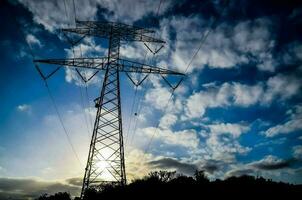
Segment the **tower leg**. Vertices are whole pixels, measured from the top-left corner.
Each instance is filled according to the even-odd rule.
[[[118,184],[126,184],[126,180],[124,156],[124,152],[122,128],[121,102],[120,97],[120,91],[119,72],[116,67],[111,67],[111,65],[118,60],[119,54],[119,38],[112,35],[109,41],[108,63],[101,92],[100,98],[98,98],[96,103],[97,111],[90,147],[82,188],[81,197],[83,197],[84,193],[87,188],[96,188],[105,183]]]

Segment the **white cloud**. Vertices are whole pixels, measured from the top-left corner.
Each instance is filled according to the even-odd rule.
[[[262,159],[258,161],[254,162],[251,162],[253,163],[249,165],[251,165],[260,164],[258,163],[264,164],[262,163],[269,164],[274,164],[279,162],[283,160],[275,156],[271,155],[268,155],[266,156]]]
[[[112,20],[116,20],[121,21],[127,23],[131,23],[142,18],[142,17],[147,15],[150,14],[156,14],[159,6],[160,0],[150,1],[141,1],[125,0],[121,1],[115,0],[102,0],[104,1],[100,1],[100,5],[105,8],[112,12],[112,15],[106,15],[106,18],[112,21]],[[159,15],[163,14],[173,3],[173,1],[169,0],[167,1],[162,1],[160,6]]]
[[[119,0],[74,0],[76,9],[76,16],[78,20],[95,20],[97,16],[98,7],[106,8],[107,12],[106,11],[102,13],[105,17],[107,19],[111,21],[120,21],[126,23],[132,23],[137,20],[149,14],[156,14],[159,4],[160,0],[152,1],[138,1],[134,2],[131,0],[117,1]],[[38,1],[26,0],[19,0],[29,11],[33,13],[33,18],[36,23],[41,24],[48,30],[52,32],[56,29],[61,28],[65,28],[69,25],[74,24],[75,14],[73,8],[73,1],[54,1],[42,0]],[[159,12],[159,14],[162,14],[172,5],[173,1],[164,1],[161,5]],[[65,8],[64,3],[66,3],[66,13]]]
[[[65,1],[66,5],[67,15],[65,12],[64,1],[54,1],[42,0],[38,1],[26,0],[19,0],[19,2],[23,4],[29,11],[33,13],[33,18],[36,23],[44,26],[46,30],[53,32],[57,29],[62,28],[66,28],[70,24],[74,24],[74,19],[75,15],[74,14],[72,1]],[[84,1],[79,1],[75,0],[77,13],[77,18],[81,20],[91,20],[95,18],[97,10],[97,5],[101,2],[99,1],[90,0]]]
[[[31,34],[27,34],[26,37],[27,44],[28,43],[31,45],[38,45],[40,48],[42,45],[41,43],[40,40],[37,39],[36,36],[35,36]]]
[[[293,149],[293,153],[294,157],[298,159],[302,159],[302,145],[296,145],[298,146],[294,146]]]
[[[268,137],[272,137],[277,135],[281,133],[290,133],[297,130],[301,130],[302,128],[302,119],[295,119],[293,120],[287,121],[287,122],[283,124],[277,125],[268,129],[265,133],[266,136]]]
[[[278,74],[270,78],[269,78],[267,82],[259,82],[254,85],[248,85],[235,82],[228,83],[224,83],[218,87],[215,83],[213,84],[209,84],[205,87],[205,90],[195,93],[188,97],[185,106],[185,114],[189,119],[194,118],[202,117],[205,113],[207,108],[211,108],[227,106],[235,106],[246,107],[257,104],[264,105],[268,105],[274,101],[281,101],[286,100],[299,93],[302,83],[300,79],[295,76],[291,75]]]
[[[106,52],[106,51],[101,45],[97,45],[93,39],[91,38],[85,38],[82,42],[75,46],[74,47],[74,52],[71,47],[70,49],[65,49],[66,55],[67,53],[67,58],[71,58],[90,57],[103,57]],[[65,78],[66,82],[72,83],[73,81],[76,85],[80,86],[84,86],[85,84],[84,82],[75,70],[72,69],[67,67],[65,71],[66,73]],[[84,70],[79,70],[84,78],[87,80],[89,78],[97,71],[93,70],[90,70],[82,69]],[[103,72],[101,70],[100,73],[95,76],[89,81],[88,80],[87,85],[100,84],[101,80],[102,79],[98,76]]]
[[[191,72],[195,69],[201,69],[207,65],[212,68],[233,68],[240,64],[255,63],[259,70],[274,71],[277,64],[269,50],[275,46],[274,38],[270,30],[273,24],[267,18],[262,18],[251,21],[244,21],[234,25],[225,24],[221,24],[212,31],[204,42],[198,54],[193,61],[188,72]],[[165,59],[168,57],[170,65],[179,70],[184,71],[195,52],[202,37],[208,30],[209,22],[196,15],[191,17],[174,17],[162,20],[161,23],[162,36],[168,41],[169,47],[160,53],[161,59]],[[168,33],[176,33],[176,41],[171,41]]]
[[[188,130],[174,131],[174,132],[168,129],[164,129],[152,127],[148,127],[140,130],[139,132],[149,138],[155,138],[153,139],[161,142],[167,145],[174,145],[183,147],[191,149],[194,149],[198,147],[199,141],[196,131],[194,129]]]
[[[149,173],[152,170],[151,167],[147,164],[151,161],[157,158],[157,157],[149,153],[143,152],[142,150],[134,148],[131,148],[127,153],[125,157],[126,166],[127,178],[127,179],[131,181],[144,176]]]
[[[23,112],[30,113],[32,109],[30,105],[26,104],[20,104],[22,105],[18,105],[17,108],[18,111]]]
[[[277,75],[272,77],[268,79],[267,84],[266,82],[267,88],[264,97],[263,101],[269,103],[274,100],[274,98],[278,97],[284,100],[289,98],[298,93],[301,88],[301,86],[302,82],[300,78],[293,75],[289,75],[279,74]]]
[[[218,124],[212,124],[207,126],[210,130],[212,134],[217,134],[219,135],[224,134],[228,134],[232,135],[233,138],[237,138],[241,136],[242,133],[249,131],[249,129],[250,129],[248,125],[238,124],[225,123],[222,123]]]
[[[286,138],[284,137],[280,138],[274,140],[270,139],[266,141],[255,144],[254,148],[255,147],[261,147],[265,146],[278,145],[283,144],[286,140]]]
[[[241,146],[237,140],[233,140],[226,136],[221,135],[221,136],[215,134],[211,134],[209,138],[206,141],[207,148],[208,154],[208,158],[211,158],[215,160],[222,160],[225,162],[233,162],[237,159],[234,157],[238,154],[244,154],[248,153],[251,149],[252,148]]]
[[[78,86],[85,86],[85,83],[80,76],[75,70],[70,68],[66,68],[65,71],[66,72],[65,77],[66,82],[70,83],[74,83],[73,82]],[[87,82],[87,86],[92,85],[99,85],[101,82],[101,78],[102,76],[95,75],[91,80]],[[93,74],[97,71],[87,70],[80,70],[81,75],[87,80],[89,78],[93,76]],[[103,72],[99,72],[99,74],[101,73]]]
[[[248,153],[251,149],[243,146],[238,142],[238,138],[244,133],[250,130],[249,126],[241,124],[222,123],[218,124],[212,124],[204,126],[210,130],[204,133],[206,139],[205,146],[206,151],[204,155],[207,159],[222,160],[225,162],[235,162],[235,155],[240,154],[244,154]]]
[[[203,116],[207,108],[215,107],[226,106],[230,104],[229,99],[230,91],[231,87],[230,84],[226,83],[222,85],[220,86],[222,87],[216,87],[210,88],[206,91],[202,91],[198,93],[195,93],[188,97],[188,99],[186,102],[185,113],[187,117],[191,118],[195,118]]]
[[[291,115],[289,120],[282,124],[279,124],[272,127],[265,131],[264,133],[266,137],[272,137],[276,136],[280,134],[287,134],[295,131],[302,130],[302,106],[300,105],[299,105],[294,108],[294,111],[290,110]],[[294,113],[291,113],[292,112]]]
[[[149,90],[148,91],[145,96],[145,101],[146,103],[152,105],[154,108],[162,110],[166,109],[167,103],[171,95],[170,90],[169,92],[168,88],[161,87],[157,87]]]
[[[294,42],[288,44],[285,48],[286,50],[282,55],[283,62],[286,64],[293,64],[302,60],[302,43],[298,41],[294,41]]]
[[[58,29],[62,28],[66,28],[74,25],[74,21],[75,13],[74,15],[73,5],[72,1],[53,1],[43,0],[39,1],[23,0],[18,1],[25,6],[29,11],[33,13],[33,20],[38,24],[42,24],[47,31],[53,32]],[[80,44],[78,44],[74,47],[75,51],[75,55],[74,56],[71,48],[65,49],[68,58],[85,56],[100,57],[105,54],[105,49],[101,45],[97,45],[93,39],[89,38],[85,38]],[[98,1],[91,0],[83,1],[75,0],[76,12],[78,20],[92,20],[96,19],[96,15],[98,7],[103,2],[96,0]],[[77,75],[75,72],[69,69],[70,70],[66,70],[66,76],[65,78],[67,82],[75,82],[78,86],[83,85],[83,81]],[[34,35],[28,34],[26,40],[31,44],[35,44],[41,47],[41,43]],[[88,84],[94,84],[99,83],[100,79],[96,76],[93,80],[88,82]],[[90,71],[85,72],[89,78],[94,72],[90,70]],[[65,9],[65,2],[66,4],[66,12]]]
[[[74,54],[72,48],[66,49],[65,48],[65,52],[67,53],[67,58],[80,57],[104,57],[107,52],[107,50],[100,45],[102,44],[97,44],[93,38],[89,37],[82,39],[81,43],[78,44],[74,46]]]
[[[245,107],[254,104],[260,100],[260,96],[264,94],[261,85],[257,85],[251,86],[238,83],[225,83],[220,86],[213,85],[206,88],[206,90],[195,93],[189,97],[186,103],[185,112],[187,117],[191,118],[195,118],[200,117],[204,115],[207,108],[211,108],[218,107],[234,105]]]
[[[177,122],[177,116],[173,114],[168,114],[170,113],[166,114],[160,119],[159,127],[160,127],[164,129],[168,129],[172,126]]]
[[[254,86],[245,85],[237,83],[234,83],[233,86],[234,100],[234,104],[242,106],[247,106],[252,105],[259,101],[260,101],[261,94],[262,96],[263,94],[263,88],[261,84],[253,85]]]
[[[145,47],[144,47],[143,43],[126,43],[125,45],[121,45],[120,50],[120,56],[132,59],[141,60],[146,63],[146,60],[148,59],[144,59],[146,54],[146,51],[150,51],[145,49],[147,48]]]
[[[162,84],[161,81],[161,77],[152,75],[150,77],[149,75],[149,80],[151,83],[153,87],[150,89],[148,89],[145,95],[144,100],[145,105],[152,105],[152,108],[154,108],[164,112],[169,113],[175,114],[181,112],[183,108],[183,104],[182,95],[185,90],[184,88],[176,92],[175,92],[173,96],[172,93],[171,89],[166,83]]]

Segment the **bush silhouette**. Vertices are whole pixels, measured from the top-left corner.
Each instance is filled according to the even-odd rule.
[[[129,184],[124,186],[113,184],[108,184],[98,188],[91,188],[86,190],[83,199],[87,200],[104,199],[108,198],[113,199],[119,198],[160,199],[164,198],[171,199],[185,199],[189,197],[199,197],[204,199],[208,196],[212,198],[218,197],[231,198],[237,197],[244,198],[256,198],[270,196],[281,195],[287,198],[294,197],[302,195],[302,185],[295,185],[279,182],[275,182],[270,179],[265,179],[261,177],[255,177],[246,175],[239,177],[230,177],[224,180],[209,181],[208,179],[203,171],[196,171],[193,177],[182,175],[175,172],[159,171],[149,173],[145,178],[136,180]],[[43,195],[37,199],[39,200],[67,200],[71,199],[68,193],[58,193],[51,196]]]
[[[207,177],[205,175],[204,171],[200,171],[196,170],[195,174],[194,174],[196,182],[201,184],[205,184],[209,183],[209,181]]]
[[[167,183],[174,179],[176,175],[176,171],[171,172],[165,171],[153,171],[155,172],[150,172],[147,178],[148,180],[152,180],[157,181],[163,183]]]
[[[50,195],[44,194],[38,198],[36,199],[39,200],[71,200],[70,194],[66,192],[60,192],[53,195]]]

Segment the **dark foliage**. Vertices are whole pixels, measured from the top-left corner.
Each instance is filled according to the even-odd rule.
[[[69,194],[66,192],[60,192],[53,195],[50,195],[44,194],[37,199],[38,200],[71,200],[70,194]]]
[[[84,196],[84,200],[105,199],[114,199],[118,198],[135,199],[161,199],[165,198],[170,199],[186,199],[194,197],[194,199],[203,199],[206,197],[219,197],[223,196],[225,198],[258,198],[278,196],[287,198],[301,196],[302,194],[302,185],[295,185],[279,182],[274,182],[271,180],[267,180],[262,177],[258,178],[251,176],[231,177],[225,180],[209,181],[203,171],[196,171],[194,178],[178,174],[175,172],[157,171],[159,172],[151,172],[149,175],[142,179],[137,180],[126,186],[110,185],[103,186],[101,189],[91,189],[87,190]],[[70,196],[63,196],[67,193],[59,193],[53,196],[42,196],[37,200],[70,199]]]

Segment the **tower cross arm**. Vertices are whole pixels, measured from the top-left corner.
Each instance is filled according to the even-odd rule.
[[[118,69],[120,72],[135,73],[143,73],[154,74],[173,75],[178,75],[183,76],[186,75],[180,72],[170,70],[158,67],[140,63],[127,60],[123,59],[119,59],[118,65]]]
[[[33,61],[36,63],[40,63],[56,65],[71,67],[78,68],[92,69],[103,70],[105,69],[107,62],[107,57],[103,58],[78,58],[60,59],[38,59]]]
[[[138,30],[132,29],[128,30],[126,29],[124,30],[120,29],[114,34],[119,37],[121,41],[133,41],[144,42],[161,43],[165,43],[165,42],[159,39],[146,35],[143,30]],[[92,28],[86,27],[81,27],[77,28],[68,28],[62,29],[63,32],[67,32],[74,33],[85,36],[93,36],[103,38],[110,38],[111,31],[107,29]]]
[[[125,41],[134,41],[156,43],[165,43],[165,42],[159,39],[143,34],[138,31],[138,33],[134,33],[133,35],[129,35],[125,34]]]
[[[108,62],[107,58],[70,58],[68,59],[42,59],[34,60],[34,62],[55,65],[71,67],[78,68],[92,69],[101,70],[105,70],[108,63]],[[170,74],[173,75],[182,75],[180,76],[186,75],[180,72],[170,70],[158,67],[140,63],[123,59],[119,59],[117,63],[110,63],[111,67],[117,67],[117,68],[120,72],[135,73],[161,74],[166,75]]]
[[[80,21],[78,20],[76,21],[77,27],[83,27],[99,29],[109,29],[110,31],[110,27],[112,27],[124,30],[124,31],[131,30],[139,31],[142,33],[153,33],[156,31],[148,29],[136,26],[133,26],[121,23],[116,22],[100,21]]]
[[[72,28],[68,28],[62,29],[63,32],[68,33],[68,32],[85,36],[91,36],[110,39],[109,38],[112,36],[119,38],[122,41],[136,41],[143,42],[162,43],[166,43],[162,40],[157,38],[155,38],[147,34],[154,33],[154,30],[151,30],[135,26],[128,25],[120,23],[112,22],[105,22],[83,21],[77,21],[77,27]]]

